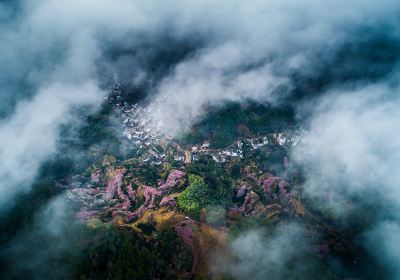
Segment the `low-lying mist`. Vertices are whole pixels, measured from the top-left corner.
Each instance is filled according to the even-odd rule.
[[[90,117],[104,110],[104,99],[119,84],[126,102],[142,102],[153,109],[155,118],[171,136],[179,136],[207,117],[210,108],[223,108],[232,103],[242,105],[253,103],[280,109],[289,107],[302,134],[301,144],[292,151],[293,162],[303,167],[306,196],[323,201],[328,209],[336,209],[338,222],[343,228],[351,228],[354,220],[362,220],[362,226],[358,227],[354,239],[386,269],[388,279],[399,278],[397,245],[400,239],[398,172],[400,134],[397,130],[400,120],[398,113],[400,25],[400,3],[394,0],[372,1],[351,0],[347,1],[286,0],[280,1],[211,1],[61,0],[1,1],[0,7],[0,209],[6,225],[23,223],[25,214],[30,217],[23,229],[16,227],[2,236],[2,256],[16,254],[15,262],[28,263],[35,279],[40,279],[46,260],[69,246],[64,218],[65,210],[57,197],[62,191],[53,191],[50,183],[43,184],[45,195],[36,189],[41,182],[43,166],[63,154],[75,165],[82,161],[90,147],[79,131],[90,123]],[[294,258],[288,243],[293,243],[293,234],[302,231],[297,227],[293,229],[283,228],[284,235],[263,238],[262,233],[251,231],[236,239],[232,245],[240,260],[237,268],[226,263],[226,271],[262,280],[269,274],[279,280],[282,261]],[[54,248],[43,248],[39,245],[27,254],[24,245],[32,238],[41,238],[44,244],[48,235],[58,245]],[[64,148],[71,139],[62,134],[66,126],[71,130],[74,148]],[[96,119],[108,124],[112,123],[112,111]],[[23,209],[21,203],[32,204],[27,213],[12,214],[15,209]],[[31,203],[32,195],[38,195],[40,203]],[[99,145],[110,146],[106,136]],[[5,276],[8,268],[2,267]]]

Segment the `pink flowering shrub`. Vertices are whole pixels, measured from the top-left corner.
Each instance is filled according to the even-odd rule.
[[[279,177],[271,176],[264,180],[263,185],[263,189],[266,196],[270,195],[272,192],[272,187],[278,182],[280,178]]]
[[[249,191],[246,195],[245,200],[241,207],[237,210],[240,210],[238,211],[246,215],[250,215],[254,214],[253,211],[255,207],[256,203],[260,201],[260,199],[258,195],[252,191]]]
[[[177,205],[176,198],[172,196],[166,196],[164,197],[163,197],[159,204],[160,207],[167,206],[175,206]]]
[[[188,223],[183,223],[181,224],[176,226],[175,229],[177,233],[178,236],[183,240],[185,244],[191,248],[192,252],[192,266],[191,273],[195,273],[199,260],[199,257],[195,247],[193,237],[194,239],[194,233],[192,229]]]
[[[75,217],[78,219],[88,219],[94,217],[97,213],[97,211],[89,211],[85,210],[81,210],[75,214]]]
[[[105,198],[107,201],[112,199],[113,198],[114,198],[117,188],[121,185],[122,185],[122,179],[123,177],[124,169],[118,169],[117,172],[118,173],[107,182],[106,190],[106,194]]]
[[[288,185],[286,181],[281,181],[279,184],[279,198],[281,202],[284,206],[288,206],[291,201],[291,195],[287,190]]]
[[[98,188],[94,188],[96,189],[91,189],[89,192],[90,195],[96,195],[100,193],[100,189]]]
[[[148,186],[143,186],[143,193],[145,200],[145,204],[149,205],[154,207],[154,202],[157,196],[160,196],[162,193],[163,192],[159,191],[152,187]]]
[[[146,211],[155,207],[155,199],[162,194],[162,192],[152,187],[148,186],[143,186],[143,195],[145,199],[144,203],[135,211],[127,216],[127,220],[131,220],[131,219],[139,217],[143,215],[145,211]]]
[[[161,184],[159,187],[159,189],[164,191],[165,190],[171,189],[177,185],[180,179],[184,178],[185,174],[185,172],[178,170],[173,170],[169,175],[165,183]]]
[[[101,177],[101,173],[100,170],[98,170],[92,173],[90,178],[93,183],[97,183],[100,182]]]
[[[128,196],[133,200],[131,201],[135,201],[136,199],[136,190],[133,190],[132,185],[130,184],[126,187],[128,194]]]
[[[236,188],[236,198],[243,198],[244,196],[244,200],[241,206],[237,208],[232,208],[231,210],[240,212],[241,214],[246,215],[252,215],[254,211],[253,211],[257,202],[261,201],[260,200],[259,196],[254,192],[252,191],[250,187],[246,185],[243,185]]]
[[[183,225],[178,225],[175,227],[177,232],[178,236],[182,238],[182,239],[188,246],[192,247],[194,246],[193,239],[194,234],[191,228],[186,224],[181,224]]]
[[[238,186],[236,193],[236,198],[240,198],[244,196],[246,196],[244,195],[248,192],[249,188],[247,185],[243,185],[239,187]]]
[[[123,192],[122,188],[122,184],[118,184],[117,191],[119,197],[122,201],[121,208],[121,210],[125,210],[124,211],[128,210],[131,205],[131,203],[128,196]]]
[[[264,180],[263,185],[263,190],[267,201],[272,200],[281,204],[285,207],[289,206],[292,200],[292,198],[291,194],[288,190],[288,186],[289,186],[287,182],[278,177],[271,176]]]

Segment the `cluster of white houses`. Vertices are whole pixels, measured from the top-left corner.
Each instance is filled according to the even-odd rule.
[[[150,118],[152,114],[151,109],[142,107],[136,104],[132,105],[128,105],[128,103],[117,104],[117,109],[120,113],[124,128],[123,135],[137,148],[139,156],[142,162],[155,164],[159,165],[167,158],[164,150],[170,141],[170,138],[165,135],[161,130],[157,122]]]
[[[276,144],[280,146],[290,147],[291,146],[296,146],[300,140],[300,136],[298,135],[287,133],[274,133],[266,136],[251,138],[245,138],[237,140],[233,144],[226,148],[222,149],[215,149],[209,148],[210,146],[209,142],[205,142],[200,146],[190,146],[183,152],[183,156],[180,154],[175,157],[175,160],[182,160],[186,163],[197,160],[200,154],[208,154],[217,162],[223,163],[232,159],[236,158],[240,159],[243,158],[243,147],[245,143],[249,145],[250,149],[255,150],[259,149],[269,144]]]
[[[167,156],[172,156],[175,161],[180,161],[185,163],[189,163],[198,159],[201,154],[208,154],[217,162],[222,163],[234,158],[243,158],[243,146],[246,142],[251,149],[255,150],[270,144],[276,144],[282,146],[296,146],[300,139],[298,135],[291,133],[276,133],[254,138],[245,138],[237,140],[229,147],[222,149],[214,149],[210,148],[210,143],[206,141],[201,145],[194,145],[186,147],[182,147],[171,138],[163,133],[158,123],[151,118],[152,113],[150,109],[142,107],[136,104],[132,105],[126,103],[117,105],[117,107],[121,115],[124,128],[124,136],[132,142],[138,149],[141,161],[158,165],[167,160]]]

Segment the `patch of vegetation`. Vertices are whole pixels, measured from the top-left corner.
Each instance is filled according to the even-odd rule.
[[[134,175],[138,177],[141,182],[146,185],[153,185],[151,186],[157,185],[157,180],[160,178],[159,173],[160,171],[158,167],[154,165],[146,164],[144,164],[139,167],[141,168],[136,168],[132,170]]]
[[[209,188],[210,197],[213,201],[215,203],[222,205],[229,203],[231,200],[233,190],[232,188],[233,182],[231,178],[227,174],[227,173],[221,165],[213,160],[210,156],[202,155],[198,160],[187,165],[186,169],[187,173],[195,174],[200,176],[204,178],[205,182]]]
[[[198,217],[201,209],[208,205],[212,203],[211,196],[209,189],[202,177],[196,175],[190,174],[189,177],[189,185],[184,191],[179,194],[177,199],[179,207],[186,213],[192,216]]]
[[[80,265],[76,270],[76,278],[83,279],[175,279],[180,273],[184,273],[189,271],[191,267],[191,256],[190,249],[181,242],[173,229],[168,229],[160,232],[156,240],[145,240],[139,237],[129,229],[113,227],[105,229],[94,230],[93,235],[86,247],[83,259]]]
[[[228,172],[229,170],[229,174],[232,178],[236,179],[240,178],[241,172],[241,165],[238,163],[235,162],[233,163],[229,166]]]
[[[252,103],[248,104],[244,106],[237,103],[231,103],[222,108],[211,108],[206,117],[195,124],[190,132],[180,137],[180,141],[184,144],[197,144],[206,140],[210,140],[210,146],[214,148],[221,148],[226,147],[233,143],[236,138],[243,137],[254,137],[280,131],[287,130],[294,122],[294,115],[291,108],[283,107],[282,108]]]

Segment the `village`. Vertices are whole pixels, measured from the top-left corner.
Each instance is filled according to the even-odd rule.
[[[243,158],[243,148],[245,144],[252,150],[256,150],[269,145],[277,145],[288,148],[295,146],[300,142],[300,134],[293,132],[288,132],[274,133],[252,138],[241,138],[236,140],[228,147],[221,149],[212,148],[209,141],[205,141],[201,144],[183,146],[177,143],[172,136],[168,135],[162,131],[161,124],[157,123],[152,117],[152,113],[151,109],[135,104],[131,105],[126,102],[116,104],[116,108],[120,115],[121,121],[124,127],[123,136],[131,142],[137,150],[137,157],[141,162],[150,164],[159,165],[171,158],[175,161],[186,164],[198,160],[201,155],[210,155],[217,163],[224,163],[234,159],[239,160]]]

